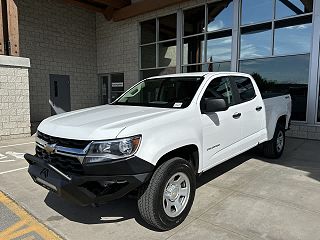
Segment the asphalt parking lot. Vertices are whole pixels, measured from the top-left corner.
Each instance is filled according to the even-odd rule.
[[[6,197],[0,198],[0,239],[22,239],[26,240],[41,239],[54,239],[53,235],[48,236],[50,229],[65,239],[185,239],[279,239],[292,240],[296,239],[311,240],[320,240],[320,142],[288,138],[286,149],[282,158],[277,160],[264,159],[255,153],[249,152],[220,165],[201,176],[198,180],[198,187],[193,208],[185,222],[177,228],[167,232],[158,232],[149,227],[140,219],[134,199],[126,198],[109,203],[96,208],[88,207],[79,207],[62,200],[33,182],[27,173],[27,164],[22,157],[25,152],[34,153],[34,138],[28,138],[4,142],[0,142],[0,190],[14,200],[22,209],[17,211],[24,211],[26,216],[33,218],[39,232],[32,235],[18,235],[6,236],[2,233],[8,230],[12,217],[5,217],[4,212],[8,203],[13,201]],[[41,238],[41,231],[45,233]]]

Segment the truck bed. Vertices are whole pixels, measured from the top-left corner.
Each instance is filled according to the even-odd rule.
[[[291,113],[291,97],[289,94],[274,96],[277,94],[272,93],[264,96],[263,95],[263,100],[265,105],[266,115],[266,124],[268,136],[268,140],[272,139],[274,132],[275,127],[274,125],[277,121],[278,116],[287,116],[286,125],[286,129],[288,129],[291,115],[288,116],[288,113]]]

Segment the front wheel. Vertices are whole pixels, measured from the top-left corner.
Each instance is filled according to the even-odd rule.
[[[285,130],[284,126],[278,123],[275,130],[273,138],[269,141],[265,143],[264,142],[263,149],[264,155],[269,158],[280,158],[284,150],[285,142]]]
[[[191,208],[195,195],[196,183],[194,171],[192,165],[187,161],[181,158],[173,158],[161,164],[154,173],[149,184],[140,190],[138,205],[139,211],[142,217],[148,224],[160,230],[169,230],[179,225],[187,216]]]

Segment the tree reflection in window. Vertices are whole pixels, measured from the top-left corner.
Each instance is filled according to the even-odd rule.
[[[306,112],[308,88],[309,68],[310,54],[304,54],[302,55],[288,56],[249,60],[244,60],[240,61],[240,71],[247,73],[252,74],[257,83],[259,88],[262,93],[263,97],[271,97],[283,94],[290,94],[292,98],[292,102],[293,106],[292,111],[292,120],[305,121],[306,119]]]

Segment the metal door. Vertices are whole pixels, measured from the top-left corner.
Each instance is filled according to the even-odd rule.
[[[62,113],[67,112],[71,110],[70,93],[70,77],[67,75],[61,75],[51,74],[49,75],[50,85],[50,98],[49,102],[51,107],[51,115],[53,115]]]

